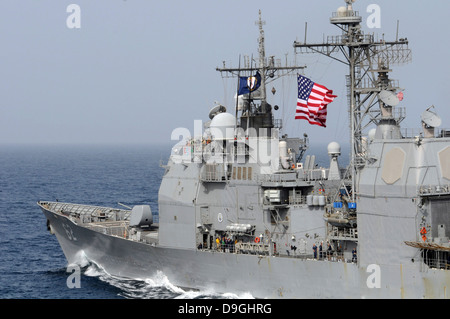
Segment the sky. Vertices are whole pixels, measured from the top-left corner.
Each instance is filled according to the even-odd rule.
[[[286,77],[267,88],[276,87],[277,93],[268,99],[271,104],[280,106],[274,117],[283,119],[285,132],[290,136],[308,134],[312,143],[349,142],[345,79],[347,70],[343,64],[323,56],[294,54],[293,42],[304,38],[306,21],[308,42],[321,43],[326,35],[341,35],[340,29],[328,22],[332,13],[345,4],[343,0],[310,1],[296,0],[271,1],[263,0],[69,0],[1,0],[0,7],[0,144],[152,144],[177,143],[170,138],[174,129],[183,127],[193,131],[195,120],[207,121],[209,111],[216,101],[226,106],[233,114],[236,79],[223,79],[217,69],[225,60],[228,66],[238,66],[240,55],[257,56],[259,32],[255,23],[260,9],[264,20],[266,55],[306,65],[305,75],[333,90],[339,96],[328,107],[327,128],[313,126],[304,121],[294,119],[297,94],[295,77]],[[441,128],[450,128],[450,109],[447,104],[447,86],[450,82],[448,53],[450,48],[448,15],[450,11],[450,0],[423,1],[409,0],[357,0],[353,6],[363,18],[363,31],[395,40],[397,24],[399,19],[399,37],[407,37],[412,54],[412,63],[393,67],[391,78],[399,80],[405,97],[401,103],[406,109],[407,118],[401,123],[403,128],[420,128],[420,114],[432,104],[442,120]],[[366,21],[371,13],[366,10],[371,3],[380,7],[380,28],[369,28]],[[67,8],[74,3],[80,8],[79,20],[70,19],[75,12]],[[71,28],[73,21],[79,21],[79,28]]]

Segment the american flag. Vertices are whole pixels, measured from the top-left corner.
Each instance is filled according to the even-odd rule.
[[[295,119],[305,119],[311,124],[326,127],[327,105],[332,102],[335,97],[338,96],[331,94],[334,92],[324,86],[316,83],[301,75],[298,75],[298,98]]]

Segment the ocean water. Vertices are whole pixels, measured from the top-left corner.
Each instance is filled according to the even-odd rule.
[[[181,292],[171,290],[161,277],[149,282],[126,282],[109,277],[94,265],[87,265],[82,269],[81,288],[68,288],[66,282],[69,275],[66,271],[67,263],[55,237],[46,230],[46,219],[36,204],[39,200],[55,200],[104,206],[119,207],[117,201],[127,205],[142,204],[149,204],[153,211],[157,212],[157,194],[160,181],[164,170],[158,166],[160,159],[168,158],[170,147],[150,146],[0,146],[0,298],[109,298],[153,297],[153,292],[161,297],[177,297]]]
[[[130,206],[142,204],[150,204],[153,213],[158,213],[157,196],[164,169],[160,167],[160,161],[166,162],[170,154],[170,146],[134,145],[97,146],[69,145],[60,146],[52,145],[39,146],[31,145],[0,145],[0,298],[7,299],[95,299],[136,298],[163,299],[184,298],[188,299],[205,298],[252,298],[248,295],[238,296],[231,294],[219,294],[213,291],[185,291],[172,285],[162,272],[153,277],[140,281],[112,277],[103,271],[100,266],[88,262],[82,265],[81,288],[68,288],[67,280],[71,273],[67,271],[67,262],[55,237],[48,232],[46,226],[46,219],[36,203],[41,200],[68,202],[113,207],[118,207],[117,202]],[[327,165],[326,146],[321,148],[319,164]]]

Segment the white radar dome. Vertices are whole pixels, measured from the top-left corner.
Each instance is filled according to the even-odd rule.
[[[211,134],[213,135],[215,139],[232,139],[234,136],[234,128],[236,123],[235,116],[229,113],[220,113],[215,115],[213,119],[211,120],[210,129]]]
[[[340,17],[345,17],[347,12],[347,8],[344,6],[340,7],[337,10],[337,16]]]
[[[327,148],[329,156],[330,155],[340,155],[341,153],[341,148],[339,143],[335,142],[330,142],[332,143],[329,143]]]

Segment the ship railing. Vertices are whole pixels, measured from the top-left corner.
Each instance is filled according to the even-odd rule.
[[[327,41],[326,43],[330,45],[340,45],[349,41],[349,39],[347,35],[337,35],[335,36],[327,36]],[[374,35],[368,34],[360,34],[358,37],[358,42],[367,43],[373,43],[375,38],[374,39]],[[358,12],[356,11],[352,11],[347,13],[346,17],[356,17],[358,16]],[[338,16],[334,16],[335,18]]]
[[[433,269],[439,269],[450,270],[450,262],[449,255],[447,252],[447,257],[435,258],[425,257],[423,260],[424,263],[428,265],[428,267],[432,268]]]
[[[212,250],[220,252],[228,253],[262,255],[269,255],[270,251],[269,245],[264,243],[257,243],[249,242],[245,243],[241,242],[233,243],[228,243],[224,244],[220,243],[215,245],[209,249],[201,244],[199,244],[197,248],[199,249]]]
[[[370,78],[362,78],[357,81],[356,86],[356,90],[362,93],[372,92],[376,91],[380,91],[383,89],[381,89],[376,81]],[[399,82],[398,80],[388,79],[389,83],[388,85],[389,87],[398,88],[399,86]]]
[[[421,133],[423,136],[423,130],[420,128],[401,128],[401,134],[403,137],[404,138],[413,138],[419,136]]]
[[[306,181],[311,181],[326,180],[328,175],[329,169],[323,168],[319,168],[315,169],[304,169],[286,170],[286,172],[275,174],[264,174],[258,175],[258,182],[274,182],[279,183],[296,181],[298,177],[298,179]]]
[[[258,182],[284,182],[295,181],[297,177],[295,172],[285,172],[287,173],[273,174],[265,174],[257,175]]]
[[[421,136],[423,137],[423,129],[421,128],[401,128],[401,133],[404,139],[405,138],[415,138]],[[434,137],[438,138],[449,137],[450,137],[450,129],[446,128],[440,128],[442,129],[437,130],[436,128]]]
[[[449,243],[440,244],[428,241],[424,242],[417,242],[405,241],[405,244],[412,247],[421,249],[421,261],[425,264],[430,268],[435,269],[441,269],[450,270],[450,248]]]
[[[428,196],[445,195],[450,194],[450,184],[446,184],[448,185],[421,185],[418,189],[418,194],[424,196]]]
[[[67,216],[78,218],[83,222],[92,222],[93,219],[98,221],[110,219],[129,219],[130,211],[121,209],[117,209],[113,208],[96,206],[76,204],[55,202],[48,202],[45,203],[50,210],[60,213]]]
[[[299,169],[298,172],[298,177],[303,180],[307,181],[326,180],[328,175],[328,169],[323,168],[320,168],[316,169]]]
[[[349,10],[345,10],[347,11],[339,12],[332,12],[332,17],[359,17],[359,11]]]
[[[289,204],[292,205],[298,205],[305,204],[306,202],[306,195],[289,195]]]
[[[318,251],[316,255],[312,257],[313,259],[326,261],[335,262],[356,262],[356,258],[352,259],[348,258],[345,257],[344,252],[340,251],[330,251],[327,250],[322,252]]]
[[[234,246],[236,246],[236,253],[247,254],[248,254],[269,255],[270,249],[268,244],[260,243],[238,243]]]
[[[244,242],[233,243],[235,242],[227,244],[214,244],[214,246],[209,248],[200,244],[198,245],[197,250],[213,251],[225,253],[256,255],[267,256],[271,255],[284,258],[292,258],[308,260],[314,259],[315,260],[329,262],[348,262],[346,263],[356,262],[356,257],[353,257],[349,254],[346,255],[342,250],[337,249],[318,251],[315,255],[313,252],[309,253],[305,251],[290,250],[279,251],[274,247],[271,253],[270,245],[262,242],[258,243],[249,242],[243,243]]]
[[[450,137],[450,129],[446,128],[442,129],[441,129],[438,135],[438,137]]]
[[[129,235],[128,232],[128,227],[127,223],[123,222],[106,222],[86,225],[85,227],[89,229],[93,230],[106,235],[115,236],[125,238]]]
[[[327,250],[319,251],[318,249],[316,253],[313,252],[309,253],[299,252],[286,250],[285,252],[280,252],[277,256],[285,258],[294,258],[306,260],[314,260],[328,262],[344,262],[349,263],[356,262],[356,257],[352,257],[350,253],[345,254],[342,250]]]
[[[406,118],[406,107],[402,107],[396,106],[398,107],[393,108],[392,113],[392,118],[396,120],[397,122],[401,122],[402,120]]]
[[[358,238],[358,235],[357,228],[341,228],[333,226],[331,226],[328,231],[328,238],[334,240],[355,240],[355,242]]]

